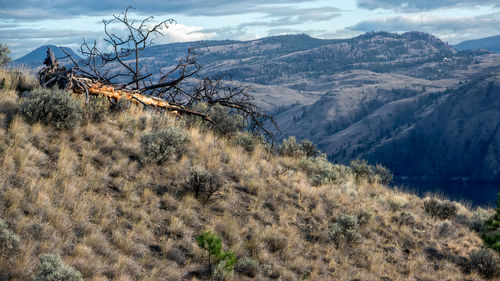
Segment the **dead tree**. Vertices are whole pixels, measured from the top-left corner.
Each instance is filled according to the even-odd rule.
[[[69,75],[92,80],[93,85],[82,85],[82,79],[76,80],[71,80],[76,90],[88,95],[94,91],[96,85],[111,87],[116,91],[136,93],[130,96],[144,95],[152,99],[163,100],[171,106],[182,108],[184,112],[197,112],[191,109],[197,103],[203,102],[212,105],[220,105],[228,108],[233,112],[243,115],[250,131],[262,134],[274,142],[274,134],[266,128],[269,123],[277,128],[276,124],[273,119],[253,103],[253,97],[248,94],[248,87],[228,87],[224,82],[223,76],[216,76],[212,78],[202,77],[199,74],[201,67],[197,62],[193,50],[189,49],[185,58],[180,59],[175,67],[165,72],[159,69],[159,79],[153,80],[153,74],[146,65],[141,63],[141,52],[154,43],[153,39],[163,35],[163,31],[176,21],[168,19],[155,24],[152,17],[148,17],[142,20],[136,20],[129,17],[130,6],[123,13],[116,15],[110,20],[103,20],[105,37],[104,41],[110,45],[112,52],[107,54],[98,49],[95,40],[91,45],[85,41],[79,49],[85,59],[78,61],[65,52],[72,61],[74,65]],[[125,33],[121,34],[113,33],[111,27],[114,23],[124,27]],[[209,116],[199,113],[194,114],[200,116],[205,120],[210,120]]]

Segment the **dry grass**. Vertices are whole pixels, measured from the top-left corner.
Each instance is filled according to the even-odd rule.
[[[9,109],[20,102],[16,91],[2,89],[0,97],[0,216],[21,239],[20,251],[9,258],[9,267],[0,269],[10,274],[13,280],[30,280],[35,274],[39,256],[47,253],[60,255],[66,263],[80,271],[86,280],[198,280],[194,272],[205,266],[206,256],[196,245],[195,237],[208,228],[222,237],[224,249],[233,249],[239,259],[248,258],[258,265],[254,279],[311,280],[482,280],[475,272],[465,273],[461,264],[472,252],[482,247],[481,239],[464,224],[452,219],[444,221],[430,217],[423,209],[424,200],[414,195],[395,191],[379,184],[356,184],[352,175],[348,175],[346,182],[334,185],[312,186],[309,178],[296,168],[300,159],[271,155],[261,146],[249,154],[226,139],[192,128],[187,131],[191,139],[189,150],[177,162],[160,165],[141,162],[140,135],[166,126],[181,125],[178,121],[145,112],[136,107],[117,115],[110,115],[105,122],[89,123],[71,131],[59,131],[39,124],[27,125],[21,116]],[[219,175],[224,179],[223,189],[205,204],[184,191],[182,183],[187,179],[190,166],[199,166]],[[359,242],[337,244],[329,238],[328,231],[342,214],[359,217]],[[472,218],[476,213],[459,204],[459,214],[463,220]],[[251,278],[236,272],[225,277],[237,281]]]

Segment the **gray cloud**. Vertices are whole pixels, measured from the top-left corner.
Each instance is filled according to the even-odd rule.
[[[17,29],[0,29],[0,33],[1,43],[6,43],[12,51],[11,55],[15,58],[19,57],[42,45],[48,44],[68,46],[77,49],[84,38],[91,40],[98,38],[101,34],[97,32],[89,31],[60,30],[23,29],[15,28]]]
[[[499,6],[498,0],[408,0],[404,1],[394,0],[356,0],[358,7],[372,10],[377,9],[387,9],[399,11],[412,12],[426,10],[431,10],[440,8],[463,7],[468,7],[485,6],[494,5]]]
[[[68,17],[84,15],[107,15],[120,12],[128,6],[133,6],[137,12],[149,14],[181,14],[195,16],[202,15],[209,16],[235,14],[242,14],[250,12],[261,12],[266,13],[266,7],[270,2],[266,0],[231,0],[233,1],[219,0],[206,1],[198,0],[176,0],[168,1],[146,0],[94,0],[82,1],[62,0],[58,1],[48,0],[0,0],[0,7],[2,7],[2,11],[0,11],[0,18],[19,19],[25,20],[36,19],[42,19],[60,17]],[[300,3],[311,2],[311,0],[274,0],[271,4],[282,4],[291,5]]]
[[[364,32],[375,31],[388,31],[395,32],[418,31],[424,31],[436,35],[444,40],[454,44],[464,40],[472,39],[500,34],[500,13],[495,13],[474,17],[454,17],[426,16],[414,14],[410,14],[386,18],[364,21],[360,22],[353,26],[347,27],[348,30]]]

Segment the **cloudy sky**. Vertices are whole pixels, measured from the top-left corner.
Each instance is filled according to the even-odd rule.
[[[98,41],[103,36],[101,19],[111,19],[113,14],[118,14],[130,5],[135,7],[133,17],[140,18],[151,15],[157,20],[172,18],[178,22],[165,32],[165,37],[157,39],[157,43],[161,43],[210,39],[228,39],[245,40],[274,35],[294,33],[304,33],[321,38],[346,38],[370,31],[381,31],[401,32],[417,30],[432,33],[452,45],[464,40],[480,38],[500,34],[500,0],[408,0],[404,1],[388,0],[167,0],[89,0],[85,1],[61,0],[0,0],[0,43],[7,43],[11,49],[13,58],[19,57],[41,45],[47,44],[64,45],[77,49],[83,39]]]

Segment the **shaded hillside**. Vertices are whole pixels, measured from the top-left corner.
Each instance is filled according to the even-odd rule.
[[[297,153],[292,156],[277,156],[249,136],[241,133],[224,137],[217,135],[204,126],[186,126],[189,122],[145,111],[138,107],[111,112],[96,100],[82,109],[83,100],[64,93],[39,90],[19,96],[11,87],[0,91],[0,232],[0,275],[10,280],[47,280],[48,276],[73,276],[74,280],[147,280],[439,280],[479,280],[498,273],[497,256],[482,249],[482,241],[474,231],[491,214],[491,210],[472,210],[458,203],[432,200],[393,190],[378,183],[382,179],[361,163],[351,167],[330,164],[319,158]],[[234,250],[236,261],[232,269],[215,259],[209,269],[207,253],[198,246],[197,237],[205,229],[221,237],[224,251]],[[36,122],[38,96],[60,101],[50,116],[38,116],[45,123]],[[58,131],[53,122],[71,121],[74,127]],[[207,200],[205,189],[215,187],[217,191]],[[162,143],[166,139],[180,140]],[[0,75],[10,77],[2,70]]]
[[[500,85],[497,74],[489,77],[472,82],[446,94],[446,99],[430,113],[417,122],[413,124],[402,134],[373,146],[360,156],[386,164],[399,174],[405,175],[424,176],[424,175],[450,178],[455,177],[467,177],[477,180],[500,181]]]
[[[465,41],[453,46],[455,49],[460,50],[474,50],[481,49],[490,51],[496,53],[500,53],[500,35],[496,35],[498,36],[495,36],[484,38],[473,40],[471,40]]]
[[[330,160],[334,162],[347,163],[356,158],[365,158],[374,163],[381,163],[394,171],[396,175],[438,178],[467,178],[476,180],[499,181],[498,133],[500,97],[497,76],[479,79],[463,85],[455,90],[446,90],[443,84],[439,85],[402,76],[388,76],[363,73],[362,77],[366,78],[364,87],[342,88],[326,93],[314,104],[307,106],[296,106],[275,116],[286,134],[310,139],[318,143],[319,147],[328,154]],[[353,77],[362,76],[358,74],[351,77],[344,75],[346,85],[353,85]],[[367,82],[377,80],[372,85]]]

